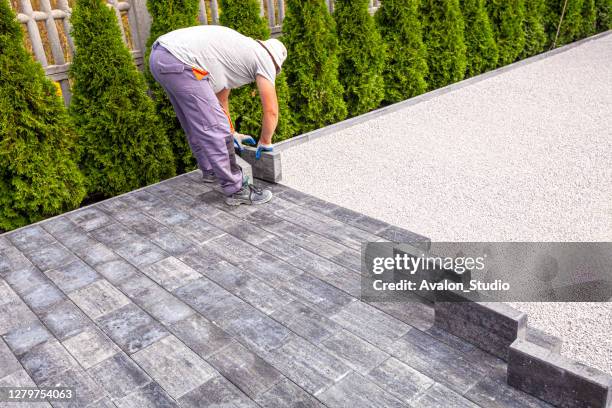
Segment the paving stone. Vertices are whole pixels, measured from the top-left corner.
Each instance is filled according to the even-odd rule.
[[[5,342],[0,339],[0,379],[1,379],[21,369],[21,366]]]
[[[32,225],[7,234],[8,239],[10,240],[12,244],[22,251],[29,252],[38,248],[46,246],[55,242],[55,238],[48,233],[39,225]]]
[[[222,261],[206,269],[203,274],[228,291],[254,306],[258,309],[267,314],[282,308],[293,299],[289,294],[282,290],[272,287],[263,281],[236,267],[224,261]]]
[[[407,299],[406,301],[371,302],[365,302],[372,306],[397,319],[409,325],[422,331],[424,331],[431,327],[434,323],[434,310],[432,306]]]
[[[366,378],[368,378],[400,400],[407,403],[421,394],[435,383],[432,379],[398,360],[394,358],[390,358],[369,372]]]
[[[52,405],[59,408],[68,407],[75,408],[88,407],[105,395],[104,391],[86,372],[79,368],[73,368],[49,379],[40,385],[44,387],[67,387],[75,389],[75,399],[70,401],[53,401]]]
[[[80,333],[63,341],[63,345],[80,364],[83,368],[87,369],[116,354],[120,351],[119,349],[112,341],[96,328],[90,327]]]
[[[138,270],[132,265],[126,261],[121,259],[118,259],[98,265],[94,268],[111,283],[117,285],[131,277],[138,274]]]
[[[32,263],[42,271],[60,267],[76,259],[74,255],[59,243],[53,243],[51,244],[28,252],[28,256]]]
[[[10,331],[3,336],[6,342],[12,350],[15,355],[21,355],[36,346],[52,338],[51,334],[48,331],[37,319],[26,323]]]
[[[352,302],[329,318],[348,330],[367,340],[381,349],[389,352],[394,341],[398,339],[409,331],[411,327],[400,321],[363,302]]]
[[[467,355],[417,330],[412,330],[393,344],[393,356],[436,381],[462,394],[478,382],[487,373],[484,369],[472,363]]]
[[[202,247],[214,253],[220,257],[233,264],[238,265],[246,258],[256,258],[263,252],[255,247],[229,234],[225,234],[205,243]]]
[[[0,387],[36,387],[36,384],[32,380],[25,370],[18,364],[18,368],[8,375],[4,376],[0,374]],[[22,407],[21,403],[19,403],[18,407]]]
[[[217,375],[207,381],[203,384],[180,398],[179,401],[181,407],[201,408],[203,401],[206,401],[206,407],[215,408],[228,407],[243,408],[255,408],[258,406],[251,400],[234,385],[229,381],[223,377]]]
[[[189,221],[194,217],[172,206],[166,205],[163,202],[159,205],[154,206],[145,212],[151,217],[161,223],[168,226],[172,226],[178,224]]]
[[[110,398],[106,397],[103,398],[87,406],[87,408],[116,408],[116,405],[112,402]]]
[[[339,331],[343,329],[341,326],[313,309],[298,301],[294,301],[286,305],[282,308],[272,313],[270,316],[294,332],[312,343],[317,344],[323,341]]]
[[[172,227],[176,232],[194,242],[194,243],[201,244],[209,241],[225,234],[223,231],[213,226],[200,218],[194,218],[175,225]]]
[[[216,371],[207,363],[187,347],[174,336],[169,336],[136,353],[132,357],[142,368],[174,398],[179,398],[190,391],[217,375]]]
[[[121,198],[128,206],[135,207],[144,211],[150,209],[151,207],[160,203],[160,200],[155,196],[144,190],[137,190],[139,191],[134,191],[129,194],[122,196]]]
[[[76,251],[77,255],[78,255],[88,264],[94,267],[98,266],[98,265],[121,259],[118,255],[104,244],[100,243],[95,244],[95,245],[85,248],[81,251]]]
[[[79,257],[83,259],[89,254],[91,249],[100,243],[84,230],[81,229],[75,226],[73,230],[60,233],[55,235],[59,242]]]
[[[140,235],[144,236],[148,236],[159,231],[163,228],[163,224],[160,223],[139,211],[133,210],[131,211],[126,211],[119,214],[116,214],[114,218]]]
[[[205,359],[227,346],[232,340],[230,335],[225,332],[220,328],[202,316],[196,314],[173,324],[169,328],[172,333],[191,349],[201,357]]]
[[[113,216],[122,212],[131,210],[133,207],[124,201],[123,196],[108,199],[100,202],[94,205],[94,207],[99,209],[112,216]]]
[[[19,269],[13,269],[5,275],[5,280],[17,294],[24,295],[28,293],[40,285],[48,283],[49,279],[37,268],[28,262],[29,264],[23,268]]]
[[[394,226],[389,226],[388,228],[376,234],[382,238],[387,239],[392,242],[401,243],[406,243],[423,249],[428,250],[430,245],[430,239],[425,237],[407,230]]]
[[[140,238],[137,234],[126,227],[117,223],[115,223],[94,231],[91,234],[96,240],[114,249],[120,248],[124,244]]]
[[[110,396],[114,399],[122,398],[137,389],[151,382],[150,377],[136,364],[127,356],[122,353],[118,353],[87,370],[94,380],[101,385]]]
[[[52,235],[61,234],[70,232],[75,229],[82,229],[73,222],[70,219],[67,215],[62,215],[57,217],[46,220],[39,224],[43,229]]]
[[[70,300],[65,300],[56,304],[50,308],[40,313],[40,317],[49,330],[53,333],[56,338],[62,341],[79,333],[93,324],[81,310]]]
[[[94,320],[110,313],[130,303],[129,299],[114,287],[107,280],[98,280],[91,284],[68,295],[74,303],[87,315]]]
[[[115,252],[134,265],[138,267],[142,267],[156,262],[168,256],[168,254],[160,248],[152,243],[144,239],[134,239],[115,248]]]
[[[0,304],[6,304],[12,302],[19,301],[20,299],[18,295],[15,292],[4,280],[0,279]]]
[[[195,313],[191,308],[171,294],[167,292],[159,286],[156,286],[157,290],[149,292],[146,297],[140,298],[138,302],[141,307],[164,325],[168,325],[182,320],[190,316]]]
[[[223,259],[207,248],[198,246],[190,249],[181,255],[177,256],[177,258],[190,267],[198,272],[202,273],[208,268],[223,260]]]
[[[130,394],[118,400],[113,401],[118,408],[178,408],[179,406],[157,383],[150,383],[142,388],[136,390]]]
[[[253,275],[277,287],[288,281],[293,279],[298,276],[302,275],[305,272],[301,269],[291,265],[269,254],[261,252],[255,257],[242,257],[236,265],[242,269],[248,271]]]
[[[37,319],[36,315],[20,300],[14,300],[0,305],[0,336],[14,329]]]
[[[65,299],[65,295],[47,279],[47,282],[38,285],[23,294],[22,297],[25,302],[34,312],[39,313],[45,310],[55,304]]]
[[[189,305],[208,319],[214,322],[220,321],[229,313],[233,310],[239,308],[243,308],[248,305],[243,301],[207,279],[201,278],[190,283],[176,290],[175,293],[177,297]]]
[[[337,271],[321,276],[315,275],[325,282],[341,290],[355,298],[361,297],[362,289],[362,285],[361,276],[354,272],[346,268],[342,268]]]
[[[344,307],[355,300],[354,298],[334,287],[314,277],[305,274],[297,277],[290,281],[282,283],[280,287],[284,289],[298,299],[301,300],[323,314],[329,316],[339,311]]]
[[[286,378],[272,387],[271,389],[264,393],[259,395],[255,400],[262,408],[280,408],[289,407],[314,408],[323,408],[324,406],[315,398]]]
[[[316,395],[321,391],[350,373],[350,369],[344,362],[301,338],[293,335],[290,340],[285,342],[282,346],[265,356],[265,359],[277,369],[296,384],[311,394]]]
[[[464,396],[479,405],[484,407],[499,408],[511,407],[516,408],[546,408],[552,406],[537,398],[533,397],[510,386],[503,381],[498,381],[488,378],[484,378],[470,389]]]
[[[354,370],[364,375],[387,359],[389,355],[367,342],[345,330],[335,334],[321,343],[321,347],[333,355],[341,359]]]
[[[98,319],[97,322],[105,333],[120,347],[128,354],[134,353],[144,348],[169,334],[162,326],[134,304],[129,304]]]
[[[455,349],[467,354],[468,354],[477,347],[463,339],[455,336],[452,334],[442,329],[436,325],[433,326],[424,331],[424,332],[438,340],[439,340]]]
[[[193,242],[183,237],[176,233],[172,232],[169,228],[164,227],[152,234],[148,237],[152,242],[171,255],[177,256],[186,252],[194,246]]]
[[[0,250],[3,250],[13,245],[11,243],[6,236],[0,236]]]
[[[387,392],[377,386],[377,385],[356,373],[349,373],[348,375],[331,387],[317,396],[322,402],[329,406],[349,406],[357,408],[382,407],[401,407],[406,408],[407,406]]]
[[[440,384],[435,384],[427,390],[424,394],[412,401],[411,406],[421,408],[438,408],[444,406],[444,407],[463,408],[478,408],[478,405],[464,398],[459,394]]]
[[[172,291],[193,281],[201,277],[201,275],[193,269],[178,259],[173,257],[169,257],[142,269],[143,273],[144,273],[160,285],[170,291]]]
[[[60,343],[54,340],[43,343],[31,349],[18,358],[31,377],[37,384],[41,384],[70,369],[77,367],[77,363]]]
[[[94,207],[87,207],[75,212],[71,213],[68,217],[71,221],[87,231],[90,231],[107,225],[113,222],[113,221],[109,216],[99,209]]]
[[[50,270],[44,273],[65,293],[69,293],[75,290],[78,290],[99,279],[100,275],[93,269],[82,261],[78,259],[58,268]]]
[[[209,358],[208,361],[216,370],[248,396],[254,398],[267,390],[284,378],[280,372],[260,357],[235,341],[233,341],[226,347]]]
[[[20,250],[12,246],[8,247],[0,250],[0,277],[5,278],[12,273],[15,273],[23,269],[29,268],[33,267],[31,263]]]
[[[277,349],[283,345],[290,337],[291,332],[287,328],[251,306],[248,307],[235,309],[228,313],[226,317],[219,321],[219,325],[230,334],[244,343],[252,350],[264,353]]]

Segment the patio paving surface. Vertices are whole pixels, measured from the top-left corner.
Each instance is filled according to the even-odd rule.
[[[347,407],[462,407],[491,406],[494,400],[497,407],[542,407],[548,405],[505,385],[505,363],[463,341],[433,327],[433,308],[423,303],[364,303],[358,300],[360,289],[360,243],[383,240],[420,241],[423,237],[279,185],[270,186],[277,195],[270,204],[258,207],[226,207],[220,194],[199,180],[199,172],[194,172],[0,236],[0,386],[68,386],[77,388],[76,407],[258,407]]]

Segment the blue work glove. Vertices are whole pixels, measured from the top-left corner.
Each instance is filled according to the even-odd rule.
[[[248,135],[241,134],[237,132],[233,132],[234,147],[241,153],[244,149],[243,144],[254,146],[256,145],[256,141],[252,136]]]
[[[262,152],[272,152],[273,150],[273,146],[271,145],[267,145],[260,143],[259,143],[257,147],[256,156],[255,156],[258,161],[261,157]]]

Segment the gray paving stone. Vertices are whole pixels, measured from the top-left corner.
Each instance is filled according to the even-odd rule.
[[[100,243],[84,230],[76,226],[75,226],[73,230],[54,234],[58,241],[68,249],[74,252],[74,254],[81,258],[85,258],[92,248],[100,244]]]
[[[42,283],[29,290],[22,295],[22,297],[25,302],[34,312],[39,313],[45,310],[55,304],[65,299],[65,295],[47,279],[47,282]]]
[[[60,343],[54,340],[43,343],[31,349],[19,357],[20,362],[34,381],[39,385],[70,369],[77,367],[77,363]]]
[[[128,227],[139,235],[148,236],[161,230],[165,226],[150,217],[139,211],[133,210],[131,211],[125,211],[115,215],[114,218],[122,224]]]
[[[105,397],[87,406],[87,408],[116,408],[116,406],[111,400],[109,397]]]
[[[87,370],[94,380],[101,385],[110,396],[114,399],[122,398],[137,389],[151,382],[150,377],[136,364],[127,356],[123,353],[119,353],[103,361]]]
[[[31,263],[23,253],[18,249],[13,246],[8,247],[0,250],[0,277],[5,278],[10,274],[28,268],[33,267]]]
[[[51,334],[49,332],[38,320],[33,320],[35,321],[28,322],[6,333],[3,337],[6,342],[12,350],[15,355],[21,355],[36,346],[52,338]]]
[[[146,348],[136,353],[132,357],[142,368],[174,398],[177,399],[214,377],[217,373],[209,364],[188,348],[174,336],[168,336],[158,341]]]
[[[463,408],[478,408],[478,405],[464,398],[459,394],[440,384],[435,384],[418,398],[411,402],[411,406],[417,408],[438,408],[444,406],[444,407]]]
[[[235,309],[248,306],[245,302],[225,290],[207,279],[201,278],[190,283],[176,290],[175,293],[177,297],[189,305],[208,319],[214,322],[220,321],[229,313]]]
[[[76,259],[74,255],[59,243],[52,243],[52,244],[32,250],[27,255],[32,263],[42,271],[60,267]]]
[[[19,296],[15,292],[4,280],[0,279],[0,304],[4,304],[17,301],[20,300]]]
[[[391,351],[391,347],[394,342],[409,331],[411,327],[404,323],[363,302],[352,302],[329,318],[349,330],[372,343],[384,351]]]
[[[281,347],[266,355],[265,359],[277,369],[296,384],[311,394],[316,395],[320,392],[341,379],[349,373],[350,369],[344,362],[321,349],[316,347],[302,338],[293,335],[290,340],[285,342]]]
[[[366,376],[379,386],[393,395],[400,400],[407,403],[419,396],[435,383],[432,379],[398,360],[394,358],[390,358],[369,372]]]
[[[194,242],[194,243],[201,244],[223,235],[226,233],[199,218],[194,218],[175,225],[172,227],[176,232]]]
[[[129,304],[98,319],[97,322],[105,333],[123,350],[129,354],[135,353],[169,334],[162,326],[134,304]]]
[[[0,379],[1,379],[21,369],[21,366],[5,342],[0,339]]]
[[[331,354],[341,359],[354,370],[364,375],[387,359],[389,355],[367,342],[345,330],[335,334],[321,343],[321,348],[327,351]]]
[[[177,256],[186,252],[194,246],[194,243],[178,234],[173,232],[168,228],[164,227],[152,234],[148,237],[152,242],[171,255]]]
[[[280,372],[260,357],[234,341],[227,346],[209,358],[208,361],[217,371],[251,398],[255,398],[262,393],[269,389],[284,378]]]
[[[193,217],[189,214],[182,211],[173,206],[162,204],[154,206],[146,211],[147,215],[148,215],[157,221],[163,224],[168,226],[172,226],[178,224],[191,220]]]
[[[292,406],[290,407],[313,408],[320,408],[324,407],[318,400],[289,380],[285,379],[275,385],[268,391],[258,396],[255,400],[262,408],[282,408]]]
[[[36,385],[24,369],[18,363],[18,368],[8,375],[4,376],[0,375],[0,387],[36,387]],[[19,407],[23,406],[21,402],[20,405],[16,405]]]
[[[172,291],[193,281],[201,277],[201,275],[193,269],[178,259],[173,257],[169,257],[142,269],[143,273],[144,273],[160,285],[170,291]]]
[[[368,304],[401,321],[409,325],[422,331],[424,331],[431,327],[434,323],[434,310],[432,306],[407,299],[406,301],[371,302],[367,302]]]
[[[118,400],[113,401],[118,408],[177,408],[180,406],[157,384],[152,382],[141,388],[135,390],[130,394]]]
[[[298,301],[294,301],[286,305],[282,308],[272,313],[270,316],[294,332],[312,343],[317,344],[330,337],[342,329],[341,326],[313,309]]]
[[[157,285],[157,290],[149,292],[146,298],[144,297],[140,298],[138,303],[141,307],[164,325],[168,325],[182,320],[194,314],[194,310],[178,299],[174,296],[158,286]]]
[[[50,278],[64,293],[69,293],[75,290],[78,290],[99,279],[100,275],[96,271],[79,259],[78,259],[56,269],[52,269],[45,272],[46,276]]]
[[[121,259],[118,259],[98,265],[94,268],[111,283],[117,285],[138,273],[138,270],[132,265],[126,261]]]
[[[207,277],[228,291],[254,306],[258,309],[267,314],[282,308],[293,299],[287,292],[273,287],[263,281],[240,269],[224,261],[222,261],[208,268],[202,273]]]
[[[62,341],[79,333],[93,324],[81,310],[70,300],[65,300],[60,302],[48,309],[41,312],[40,317],[43,322],[58,340]]]
[[[80,364],[83,368],[87,369],[116,354],[121,350],[107,337],[96,328],[90,327],[80,333],[63,341],[62,344]]]
[[[486,372],[483,368],[472,363],[467,355],[417,330],[412,330],[393,344],[393,356],[436,381],[462,394],[483,378]]]
[[[86,372],[79,368],[74,368],[57,375],[42,383],[41,386],[46,387],[65,387],[74,388],[76,397],[71,401],[53,401],[52,406],[60,408],[66,407],[75,408],[88,407],[99,400],[105,395],[104,391]]]
[[[264,353],[277,349],[289,340],[291,332],[287,328],[251,306],[248,307],[235,309],[228,313],[224,319],[219,320],[219,325],[226,331],[245,344],[252,350]]]
[[[321,276],[316,276],[325,282],[341,290],[355,298],[361,297],[362,287],[361,276],[354,272],[346,268],[342,268],[337,271]]]
[[[248,271],[253,275],[277,287],[290,280],[303,274],[303,270],[287,263],[269,254],[262,252],[260,252],[256,257],[241,257],[240,261],[235,264],[242,269]]]
[[[30,263],[23,268],[19,269],[14,269],[5,274],[5,280],[17,294],[24,295],[40,285],[48,283],[49,279],[37,268]]]
[[[79,251],[75,251],[86,263],[94,267],[98,266],[98,265],[114,261],[121,259],[118,255],[104,244],[98,242],[96,245],[90,246]]]
[[[0,250],[3,250],[13,245],[11,243],[6,236],[0,236]]]
[[[93,283],[83,288],[69,294],[70,299],[87,315],[94,320],[110,313],[130,303],[129,299],[107,281],[105,280],[98,280]]]
[[[120,248],[124,244],[128,243],[139,238],[138,234],[130,230],[126,227],[117,223],[115,223],[94,231],[91,234],[96,240],[114,249]]]
[[[333,386],[321,393],[318,397],[324,403],[329,406],[349,406],[358,408],[381,407],[406,407],[408,406],[397,399],[387,392],[377,386],[377,385],[356,373],[350,373]]]
[[[33,321],[37,319],[36,315],[20,300],[14,300],[0,305],[0,336],[18,327]]]
[[[7,234],[8,239],[19,249],[25,252],[29,252],[38,248],[46,246],[55,242],[55,239],[39,225],[32,225]]]
[[[343,307],[356,300],[344,292],[314,277],[303,274],[290,281],[282,283],[280,287],[286,290],[296,298],[304,302],[325,315],[329,316],[340,311]]]
[[[205,400],[206,407],[215,408],[227,407],[244,408],[255,408],[258,406],[228,380],[221,376],[217,375],[195,389],[191,391],[179,399],[180,407],[200,408]]]
[[[228,345],[232,340],[230,335],[225,332],[219,327],[200,315],[196,314],[170,325],[169,330],[186,345],[201,357],[207,359],[213,354],[221,350]]]
[[[148,192],[144,190],[139,190],[130,193],[121,197],[121,200],[125,202],[128,206],[137,208],[145,211],[151,208],[151,207],[160,203],[160,199]]]
[[[99,209],[94,207],[88,207],[82,209],[79,211],[71,213],[68,217],[71,221],[85,230],[89,231],[108,225],[114,221],[106,214]]]
[[[168,254],[160,248],[149,241],[142,239],[134,239],[115,248],[115,252],[134,265],[138,267],[142,267],[156,262],[168,256]]]
[[[67,215],[63,215],[50,219],[46,220],[39,224],[43,229],[55,237],[57,233],[58,234],[66,233],[72,231],[76,228],[82,229],[74,223],[70,219]]]
[[[488,378],[484,378],[469,390],[464,396],[479,405],[484,407],[499,408],[504,408],[508,407],[517,408],[547,408],[552,406],[537,398],[524,393],[510,386],[503,381],[498,381]]]
[[[207,248],[197,246],[190,249],[181,255],[177,256],[177,258],[190,267],[198,272],[203,273],[206,269],[223,260],[223,259]]]

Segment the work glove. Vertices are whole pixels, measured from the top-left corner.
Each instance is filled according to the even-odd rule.
[[[259,160],[261,157],[262,152],[272,152],[273,150],[273,145],[269,144],[271,145],[264,144],[260,142],[257,146],[256,157],[255,155],[256,160]]]
[[[234,147],[241,153],[244,149],[243,144],[248,144],[246,145],[254,146],[256,145],[256,141],[253,137],[249,135],[246,135],[236,132],[233,133]]]

